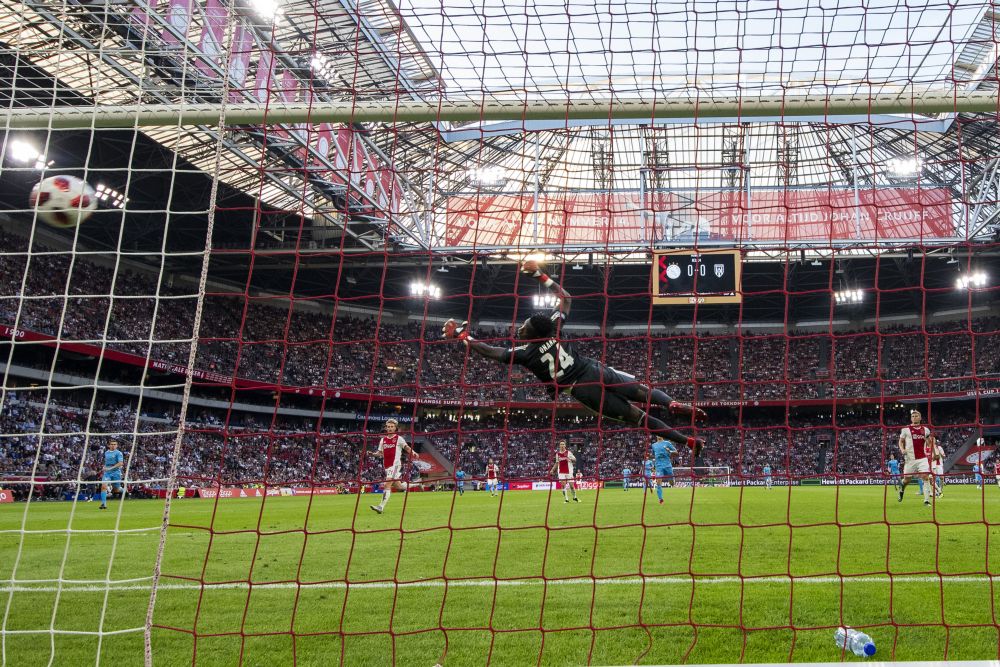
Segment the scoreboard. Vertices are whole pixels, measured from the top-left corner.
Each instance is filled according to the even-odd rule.
[[[741,289],[741,252],[734,249],[714,250],[658,250],[653,253],[652,276],[653,304],[689,304],[740,303],[742,298]]]

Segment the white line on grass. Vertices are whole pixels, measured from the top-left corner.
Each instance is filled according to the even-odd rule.
[[[507,580],[481,579],[458,580],[447,582],[439,579],[413,582],[362,582],[347,584],[343,582],[295,583],[254,584],[253,589],[347,589],[440,588],[446,587],[492,587],[543,586],[546,582],[538,577]],[[1000,579],[1000,575],[959,575],[955,576],[913,575],[888,576],[887,575],[834,577],[830,576],[802,577],[772,576],[741,579],[745,585],[772,584],[787,584],[792,581],[797,585],[875,583],[988,583],[995,579]],[[648,585],[716,585],[740,583],[741,577],[728,576],[718,577],[651,576],[647,577],[626,577],[602,579],[579,578],[548,580],[548,586],[637,585],[644,583]],[[65,581],[63,587],[27,585],[28,581],[0,586],[0,592],[60,592],[147,591],[152,587],[148,584],[119,583],[74,585]],[[202,587],[195,582],[160,583],[157,590],[197,590]],[[205,589],[246,589],[250,586],[245,581],[205,585]]]

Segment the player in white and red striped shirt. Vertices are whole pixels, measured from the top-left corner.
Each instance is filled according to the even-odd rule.
[[[550,470],[550,475],[555,474],[558,470],[558,480],[562,482],[563,488],[564,502],[568,503],[569,499],[567,491],[572,489],[573,499],[574,502],[579,502],[576,489],[574,482],[574,464],[576,461],[574,454],[567,449],[567,442],[564,440],[559,442],[554,463]]]
[[[492,497],[497,496],[498,480],[498,466],[491,457],[486,467],[486,486]]]
[[[911,477],[917,476],[922,482],[924,501],[925,506],[931,505],[930,496],[932,486],[930,475],[931,470],[930,466],[936,443],[933,435],[928,427],[921,424],[922,416],[918,410],[911,410],[911,424],[902,429],[899,439],[899,448],[905,460],[902,480],[898,493],[898,501],[903,501],[905,488]]]
[[[419,459],[418,454],[408,445],[403,437],[398,434],[398,422],[394,419],[388,419],[385,425],[386,434],[380,438],[377,451],[372,455],[381,456],[385,474],[382,501],[377,505],[370,505],[370,509],[381,515],[390,497],[393,489],[403,491],[409,489],[409,484],[401,481],[402,471],[402,455],[405,450],[413,460]]]

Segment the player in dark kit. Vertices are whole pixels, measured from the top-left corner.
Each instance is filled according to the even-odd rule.
[[[458,323],[452,319],[444,324],[443,333],[445,338],[460,340],[470,349],[483,356],[504,363],[512,362],[527,368],[556,394],[563,391],[594,412],[609,419],[646,428],[649,432],[680,445],[690,447],[695,457],[699,455],[704,443],[702,439],[686,436],[634,404],[662,406],[674,414],[702,420],[706,417],[704,411],[690,405],[675,401],[662,390],[649,388],[634,377],[578,353],[572,343],[558,340],[559,326],[570,310],[571,295],[557,283],[541,271],[537,262],[529,260],[522,264],[521,270],[535,278],[559,298],[559,305],[551,315],[537,314],[528,318],[517,331],[517,337],[523,344],[509,349],[494,347],[473,339],[468,332],[468,322]]]

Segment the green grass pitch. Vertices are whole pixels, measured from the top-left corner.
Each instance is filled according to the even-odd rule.
[[[368,510],[376,495],[304,498],[185,500],[175,503],[167,539],[154,620],[152,635],[154,664],[254,665],[366,665],[443,665],[632,664],[841,660],[831,630],[841,622],[870,631],[882,660],[997,659],[1000,640],[994,575],[1000,572],[1000,489],[951,486],[931,510],[911,490],[902,505],[882,487],[666,489],[664,506],[640,490],[583,491],[580,504],[563,504],[561,494],[520,491],[493,498],[483,492],[394,495],[382,517]],[[99,513],[96,503],[19,503],[0,506],[0,598],[7,621],[3,649],[7,665],[142,664],[143,627],[163,502],[127,500]],[[10,579],[20,543],[21,551],[13,586]],[[104,579],[133,581],[105,586]]]

